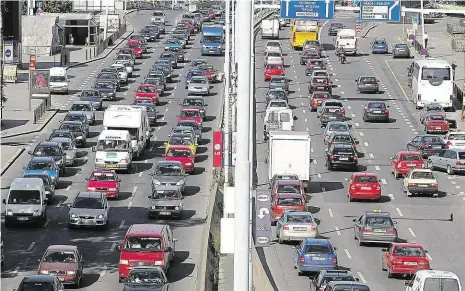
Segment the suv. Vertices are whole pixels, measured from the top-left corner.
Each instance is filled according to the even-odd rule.
[[[337,167],[344,167],[351,168],[356,171],[358,164],[358,158],[357,154],[352,145],[346,144],[341,144],[337,143],[330,146],[326,154],[326,165],[328,170],[332,170]]]
[[[310,290],[312,291],[316,291],[325,290],[326,287],[329,282],[336,281],[349,281],[353,282],[358,281],[358,280],[359,279],[354,277],[351,271],[345,270],[322,270],[318,275],[314,277],[310,284]]]
[[[358,282],[348,281],[333,281],[329,282],[324,290],[325,291],[342,291],[340,290],[349,291],[370,291],[370,289],[367,284]]]
[[[17,290],[16,291],[40,290],[55,291],[61,291],[65,289],[63,285],[59,279],[55,276],[47,275],[30,275],[23,278]]]

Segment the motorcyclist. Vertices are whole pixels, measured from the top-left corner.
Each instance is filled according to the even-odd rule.
[[[345,62],[346,58],[346,54],[344,49],[341,45],[339,48],[339,58],[341,62],[341,63]]]

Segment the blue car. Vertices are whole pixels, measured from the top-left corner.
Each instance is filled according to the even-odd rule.
[[[323,270],[334,270],[338,268],[338,262],[336,252],[336,248],[332,244],[329,239],[305,238],[295,249],[295,267],[298,271],[299,275],[305,272],[319,272]]]
[[[172,48],[177,48],[182,49],[182,45],[178,42],[180,41],[174,40],[167,40],[165,43],[164,49],[167,50],[171,49]]]
[[[47,173],[52,180],[54,187],[56,187],[59,181],[59,168],[55,161],[53,157],[42,157],[36,156],[31,159],[26,167],[24,168],[23,175],[24,176],[36,174],[42,174]]]
[[[195,76],[205,76],[203,71],[195,69],[188,72],[185,78],[185,89],[188,89],[188,86],[192,77]]]
[[[371,53],[374,54],[387,54],[388,52],[388,45],[386,41],[387,40],[381,39],[376,39],[378,40],[374,40],[371,44]]]

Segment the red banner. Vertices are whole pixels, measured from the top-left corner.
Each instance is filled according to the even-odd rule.
[[[221,131],[214,131],[213,134],[213,167],[218,168],[223,166],[223,132]]]

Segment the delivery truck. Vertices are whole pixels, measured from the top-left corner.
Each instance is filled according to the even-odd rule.
[[[294,131],[269,131],[269,141],[268,172],[269,180],[271,180],[274,175],[297,175],[302,182],[305,188],[308,188],[310,177],[311,151],[311,139],[309,133],[305,131],[300,132]]]
[[[278,19],[266,19],[261,22],[261,38],[263,39],[267,38],[272,39],[279,39],[279,32],[280,24]]]

